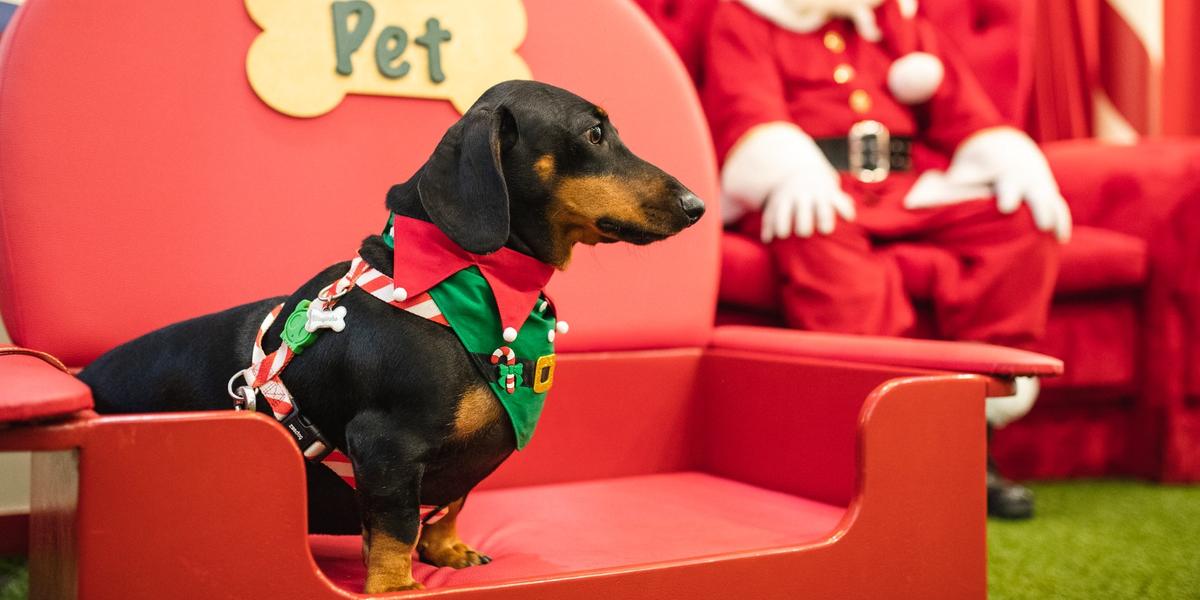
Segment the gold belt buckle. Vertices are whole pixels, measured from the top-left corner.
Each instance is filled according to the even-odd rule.
[[[859,181],[865,183],[875,183],[885,180],[890,172],[890,132],[886,126],[875,120],[862,120],[851,126],[848,136],[849,155],[848,159],[849,173]]]

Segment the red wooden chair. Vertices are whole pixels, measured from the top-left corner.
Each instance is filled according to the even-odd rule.
[[[742,327],[712,327],[717,295],[719,219],[708,219],[677,238],[646,248],[608,247],[582,251],[550,289],[572,332],[561,339],[556,385],[535,441],[484,483],[459,521],[463,536],[495,558],[491,564],[459,571],[419,566],[416,574],[430,589],[409,595],[470,598],[983,597],[986,593],[983,398],[1016,374],[1056,374],[1062,364],[1038,355],[979,345],[841,337]],[[448,102],[351,95],[325,116],[299,120],[273,111],[255,96],[246,81],[245,56],[258,31],[240,2],[185,1],[158,8],[141,4],[27,0],[0,48],[0,304],[14,340],[82,366],[107,348],[165,323],[295,288],[317,269],[345,257],[384,220],[383,194],[418,166],[457,114]],[[0,355],[0,451],[34,450],[29,552],[34,597],[129,598],[349,598],[364,577],[357,538],[307,536],[301,457],[288,433],[267,417],[231,412],[101,417],[90,411],[90,392],[75,378],[33,355]],[[626,0],[579,3],[527,0],[528,32],[520,51],[536,77],[577,91],[609,109],[629,145],[714,203],[715,175],[705,123],[685,71],[649,22]],[[264,254],[275,268],[251,277],[243,265]]]

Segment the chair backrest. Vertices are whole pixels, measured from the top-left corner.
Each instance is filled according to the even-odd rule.
[[[310,118],[287,116],[260,100],[248,79],[247,52],[262,32],[247,10],[268,0],[179,0],[164,4],[27,0],[6,32],[0,50],[0,309],[14,342],[57,354],[70,364],[84,364],[112,346],[167,323],[263,297],[290,293],[320,269],[351,256],[362,238],[383,226],[385,190],[414,172],[459,113],[445,100],[351,94],[326,114]],[[377,68],[371,57],[399,47],[396,40],[376,45],[379,32],[399,13],[412,23],[407,53],[428,53],[417,38],[432,15],[453,35],[444,45],[446,86],[466,76],[450,67],[454,45],[489,36],[488,28],[516,18],[528,26],[518,52],[536,79],[565,87],[607,108],[631,149],[675,175],[711,204],[717,201],[715,167],[705,122],[687,74],[649,21],[627,0],[592,0],[582,3],[553,0],[511,0],[502,20],[484,14],[495,4],[466,0],[357,0],[334,5],[372,6],[378,16],[354,61],[353,68]],[[557,277],[549,289],[573,330],[559,342],[564,351],[700,346],[706,343],[716,306],[719,219],[709,218],[676,238],[646,248],[616,245],[578,251],[570,271]],[[320,17],[329,20],[330,2],[271,0],[285,12],[316,6]],[[334,34],[325,21],[315,37],[289,40],[300,47],[319,42],[332,50]],[[311,92],[309,80],[276,76],[294,95]],[[464,60],[488,78],[490,55],[477,53]],[[341,22],[346,31],[357,31],[362,14]],[[316,78],[334,77],[332,61]],[[424,54],[411,55],[415,73]],[[283,16],[284,24],[309,18]]]
[[[1003,114],[1015,123],[1023,123],[1032,86],[1032,62],[1034,46],[1034,0],[919,0],[920,8],[943,32],[947,38],[965,53],[967,61]],[[701,84],[703,55],[711,15],[718,2],[735,0],[635,0],[647,13],[673,45],[695,80]]]

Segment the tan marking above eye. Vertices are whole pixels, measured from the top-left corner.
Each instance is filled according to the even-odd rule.
[[[546,154],[537,159],[533,166],[535,172],[539,178],[543,183],[547,183],[554,177],[556,165],[554,156],[550,154]]]

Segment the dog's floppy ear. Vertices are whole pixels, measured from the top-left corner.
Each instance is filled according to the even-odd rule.
[[[510,228],[509,199],[502,166],[502,127],[511,126],[512,116],[503,106],[492,108],[475,108],[470,110],[447,132],[424,167],[418,182],[418,190],[423,207],[437,226],[462,248],[477,255],[491,253],[502,247],[508,239]]]

